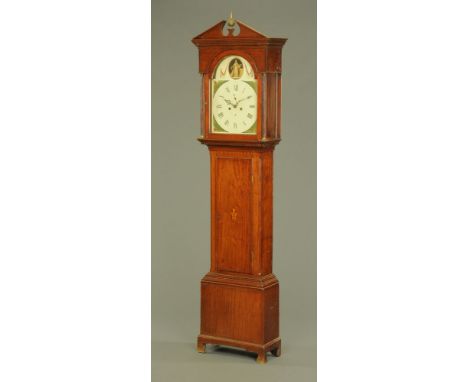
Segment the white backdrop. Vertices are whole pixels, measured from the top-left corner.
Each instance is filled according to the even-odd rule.
[[[150,1],[87,1],[73,2],[44,0],[40,1],[4,1],[0,5],[0,381],[150,381],[150,71]]]
[[[410,0],[384,1],[332,1],[318,1],[318,358],[318,381],[409,381],[468,381],[468,346],[467,270],[468,260],[468,179],[467,175],[468,155],[468,51],[465,47],[468,30],[466,2],[453,0],[442,2]]]

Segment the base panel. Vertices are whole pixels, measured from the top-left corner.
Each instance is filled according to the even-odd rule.
[[[257,363],[267,363],[267,353],[270,352],[275,356],[278,357],[281,355],[281,339],[277,338],[264,344],[258,344],[242,341],[235,340],[227,338],[210,336],[206,335],[199,335],[197,341],[197,348],[200,353],[205,353],[206,344],[212,344],[229,346],[243,349],[250,352],[257,353]]]
[[[206,343],[237,347],[258,353],[258,362],[262,363],[266,362],[266,352],[273,351],[274,355],[279,356],[280,352],[279,319],[279,284],[275,276],[271,274],[261,277],[248,277],[240,275],[229,275],[209,272],[203,279],[201,283],[201,328],[197,346],[199,352],[204,352]]]

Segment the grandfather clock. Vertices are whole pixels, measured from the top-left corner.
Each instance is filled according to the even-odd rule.
[[[206,344],[228,345],[257,353],[257,363],[267,362],[267,351],[278,357],[281,352],[281,341],[279,335],[279,283],[272,270],[273,149],[280,140],[281,80],[281,52],[286,39],[280,38],[270,38],[233,19],[231,14],[227,21],[222,21],[191,40],[199,48],[199,70],[202,76],[201,109],[201,134],[199,141],[208,146],[210,154],[211,182],[211,269],[201,280],[201,326],[197,344],[198,352],[205,352]]]

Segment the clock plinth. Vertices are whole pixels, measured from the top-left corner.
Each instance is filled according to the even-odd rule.
[[[257,362],[266,363],[268,351],[278,357],[281,353],[281,341],[279,333],[279,281],[272,272],[273,206],[273,152],[276,144],[280,141],[281,67],[281,49],[286,40],[269,38],[238,22],[239,35],[223,34],[227,23],[221,22],[192,40],[200,48],[200,71],[202,75],[202,131],[199,140],[209,148],[211,180],[211,270],[201,279],[201,322],[197,345],[198,352],[204,353],[207,343],[237,347],[257,353]]]
[[[272,352],[279,356],[281,349],[281,341],[279,337],[279,286],[277,278],[272,274],[261,277],[247,277],[210,272],[201,280],[201,333],[198,337],[198,347],[208,344],[217,344],[238,347],[258,354],[260,359],[266,362],[266,352]]]

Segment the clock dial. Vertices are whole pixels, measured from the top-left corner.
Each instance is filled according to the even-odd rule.
[[[215,75],[212,81],[212,97],[211,101],[212,129],[212,133],[229,134],[256,134],[257,120],[257,84],[252,67],[244,58],[237,56],[228,56],[222,60],[215,71]]]
[[[214,95],[212,105],[213,116],[216,123],[224,130],[229,133],[243,133],[252,128],[256,121],[257,117],[257,95],[253,87],[249,84],[242,81],[235,80],[225,82],[221,84]]]

